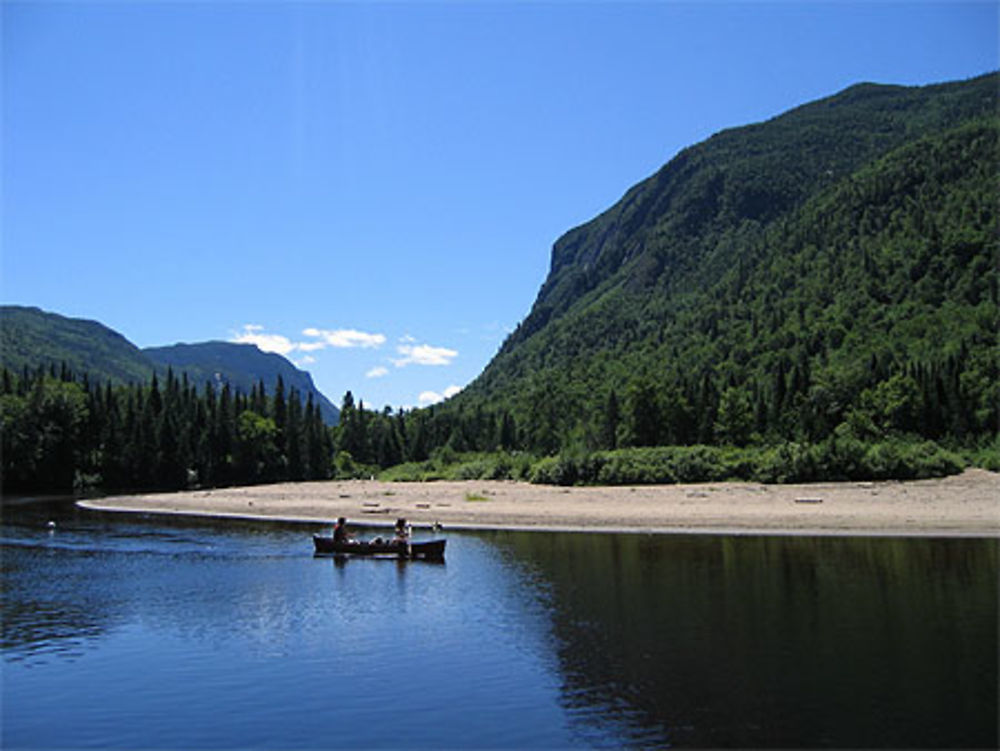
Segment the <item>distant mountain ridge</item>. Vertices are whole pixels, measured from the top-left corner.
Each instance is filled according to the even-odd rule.
[[[185,373],[191,382],[200,385],[210,381],[218,386],[228,382],[232,388],[248,394],[257,383],[262,382],[272,395],[278,378],[282,378],[287,395],[293,387],[300,392],[304,403],[310,393],[327,424],[336,424],[340,411],[315,386],[309,373],[299,369],[280,355],[263,352],[253,345],[217,341],[140,349],[119,333],[96,321],[70,318],[36,308],[9,305],[0,307],[0,350],[3,366],[15,371],[65,363],[75,374],[87,373],[90,378],[118,384],[149,381],[154,373],[162,375],[171,367],[178,376]]]
[[[216,341],[189,344],[181,343],[169,346],[146,348],[141,351],[162,369],[170,367],[176,372],[186,373],[189,379],[199,383],[210,381],[219,384],[225,382],[244,393],[249,393],[258,382],[263,381],[271,394],[280,374],[287,396],[293,388],[299,391],[303,400],[312,393],[326,424],[336,424],[339,411],[315,386],[309,373],[297,368],[281,355],[261,351],[256,345]]]

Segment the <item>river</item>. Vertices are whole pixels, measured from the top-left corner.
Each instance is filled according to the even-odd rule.
[[[503,532],[449,533],[445,564],[312,557],[311,525],[194,520],[91,512],[59,500],[4,503],[2,521],[2,747],[7,748],[328,748],[997,747],[998,738],[998,540],[975,539],[689,536]]]

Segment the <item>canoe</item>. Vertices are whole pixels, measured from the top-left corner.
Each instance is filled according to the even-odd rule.
[[[335,542],[331,536],[313,535],[316,555],[385,556],[412,559],[440,560],[444,559],[444,554],[446,539],[440,539],[414,542],[402,545],[389,542]]]

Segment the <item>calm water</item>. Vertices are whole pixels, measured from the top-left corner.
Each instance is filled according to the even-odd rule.
[[[996,747],[998,739],[998,543],[994,540],[943,540],[644,536],[523,533],[450,534],[446,564],[312,558],[310,527],[170,521],[78,511],[67,503],[5,505],[2,532],[2,747],[200,748],[445,747]]]

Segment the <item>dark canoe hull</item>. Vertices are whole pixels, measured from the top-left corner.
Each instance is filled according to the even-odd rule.
[[[443,560],[446,540],[442,539],[416,542],[404,545],[388,543],[358,542],[336,542],[329,536],[313,535],[316,555],[323,555],[384,556],[411,559]]]

